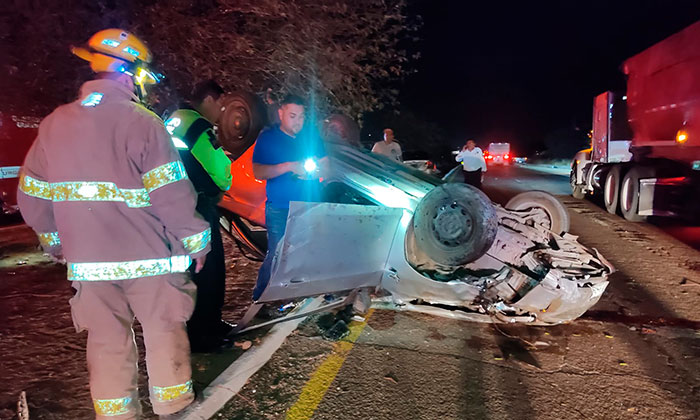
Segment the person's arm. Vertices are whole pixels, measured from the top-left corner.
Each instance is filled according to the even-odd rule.
[[[291,173],[300,176],[305,176],[305,171],[302,162],[295,162],[285,161],[285,150],[278,150],[275,140],[275,135],[273,130],[265,130],[259,135],[255,145],[252,159],[253,163],[253,173],[256,179],[261,180],[267,180],[279,177],[287,173]]]
[[[232,181],[231,166],[231,161],[220,145],[212,129],[213,128],[209,128],[200,135],[194,144],[190,151],[195,158],[202,166],[220,190],[225,191],[229,190]]]
[[[285,162],[278,164],[263,164],[253,162],[253,172],[256,179],[261,180],[266,180],[278,177],[287,173],[292,173],[303,177],[305,173],[302,162]]]
[[[378,144],[380,143],[376,142],[375,142],[371,150],[372,153],[380,153],[379,151]]]
[[[480,164],[481,164],[482,173],[487,171],[486,161],[483,155],[483,152],[479,149]]]
[[[456,162],[463,162],[464,158],[464,149],[457,154],[455,158]]]
[[[402,150],[401,146],[397,143],[398,152],[398,158],[399,162],[403,162],[403,159]]]
[[[195,211],[197,196],[192,184],[187,176],[185,169],[162,122],[153,115],[134,125],[136,131],[132,134],[135,139],[134,144],[140,144],[130,155],[132,160],[142,175],[142,182],[149,195],[151,206],[147,208],[180,243],[185,252],[198,262],[196,266],[200,269],[210,248],[211,231],[209,224]]]
[[[62,260],[62,248],[54,217],[51,189],[47,176],[47,169],[48,163],[42,141],[42,129],[40,125],[39,135],[31,147],[25,159],[20,175],[17,196],[17,200],[23,219],[36,233],[42,248],[45,252],[57,260]]]

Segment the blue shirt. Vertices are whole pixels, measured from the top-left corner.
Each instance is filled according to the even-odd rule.
[[[278,125],[266,129],[258,136],[253,155],[253,162],[258,164],[273,165],[289,162],[304,161],[309,158],[319,159],[326,156],[326,152],[320,139],[305,130],[298,134],[296,138],[290,136],[281,131]],[[280,176],[267,180],[266,192],[267,196],[267,205],[276,208],[288,208],[290,201],[320,201],[321,185],[319,179],[305,180],[300,178],[294,174],[288,172]]]

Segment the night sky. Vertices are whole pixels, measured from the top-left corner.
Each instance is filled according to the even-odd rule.
[[[521,155],[543,148],[543,139],[557,129],[590,129],[593,96],[606,90],[623,89],[625,80],[619,69],[625,59],[700,19],[700,0],[621,1],[617,0],[582,1],[574,0],[548,1],[453,1],[415,0],[410,2],[412,14],[420,14],[424,21],[419,48],[423,57],[416,63],[418,72],[407,79],[401,90],[401,109],[411,111],[440,126],[444,133],[445,141],[455,146],[462,144],[468,136],[484,144],[494,140],[510,141]]]

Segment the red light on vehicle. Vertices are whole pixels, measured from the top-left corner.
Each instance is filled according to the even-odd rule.
[[[493,159],[493,156],[489,155],[487,155],[486,158],[489,159]]]
[[[504,157],[505,159],[509,159],[510,158],[509,154],[505,154]]]

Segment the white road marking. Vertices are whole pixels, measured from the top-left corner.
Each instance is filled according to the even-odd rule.
[[[283,343],[287,336],[293,332],[304,318],[300,318],[275,325],[263,339],[261,344],[250,348],[217,377],[203,392],[203,400],[197,400],[185,410],[173,417],[178,420],[206,420],[212,418],[229,400],[235,396],[255,373],[266,364]],[[314,299],[309,298],[296,310],[312,310],[318,308],[323,301],[323,297],[318,297]]]

